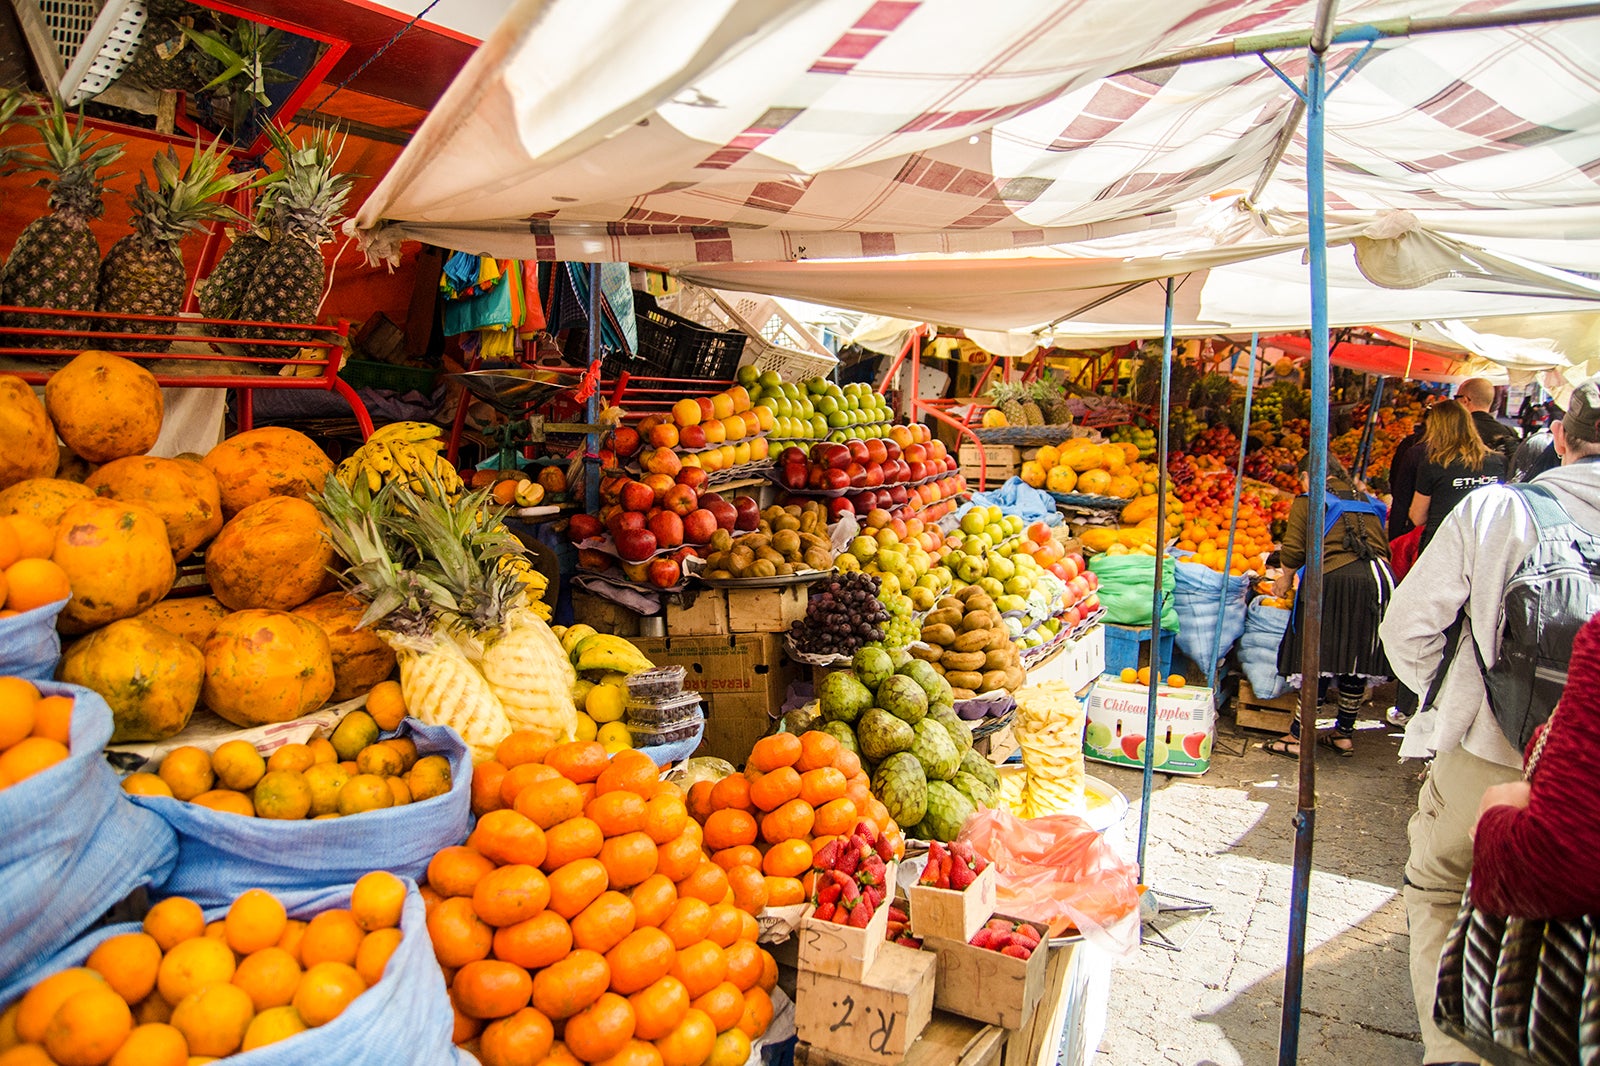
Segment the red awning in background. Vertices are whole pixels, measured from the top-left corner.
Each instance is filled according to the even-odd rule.
[[[1338,342],[1330,350],[1330,360],[1333,365],[1370,374],[1400,377],[1429,382],[1457,382],[1473,376],[1465,363],[1445,353],[1419,346],[1413,350],[1398,345],[1348,342]],[[1310,351],[1310,338],[1291,334],[1279,334],[1263,338],[1262,345],[1280,349],[1294,359],[1308,358]]]

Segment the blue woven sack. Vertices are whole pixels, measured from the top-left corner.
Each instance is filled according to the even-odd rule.
[[[0,792],[0,980],[0,1002],[5,992],[98,922],[110,909],[139,887],[160,885],[170,874],[178,851],[173,831],[157,816],[131,803],[101,752],[114,730],[111,712],[104,700],[90,689],[42,680],[36,684],[42,693],[74,698],[69,758]]]
[[[400,927],[404,935],[388,963],[379,982],[360,995],[334,1021],[265,1047],[227,1057],[228,1066],[304,1066],[308,1063],[327,1063],[342,1066],[454,1066],[476,1062],[451,1044],[454,1015],[426,927],[425,906],[415,884],[408,882]],[[277,893],[291,917],[304,919],[331,908],[348,907],[351,885],[294,894]],[[112,936],[139,930],[139,925],[127,924],[106,928],[82,939],[55,957],[39,976],[81,964],[98,944]],[[225,916],[226,905],[206,910],[207,921]]]
[[[1176,639],[1179,647],[1192,661],[1204,667],[1212,654],[1219,629],[1222,642],[1214,648],[1218,661],[1228,653],[1244,632],[1249,596],[1249,579],[1241,576],[1224,575],[1208,567],[1188,562],[1178,562],[1176,566],[1174,599],[1179,625]],[[1226,581],[1226,600],[1222,599]]]
[[[63,599],[0,621],[0,676],[16,676],[36,681],[52,679],[60,655],[60,641],[55,619],[69,601]]]
[[[1277,666],[1279,646],[1287,629],[1291,612],[1287,609],[1264,605],[1263,600],[1267,597],[1257,596],[1250,604],[1246,613],[1244,630],[1239,640],[1237,655],[1243,672],[1256,696],[1262,699],[1271,699],[1281,694],[1287,687],[1286,680],[1278,675]]]
[[[133,801],[158,814],[178,833],[178,864],[160,893],[185,896],[206,907],[229,902],[250,887],[284,893],[352,883],[369,870],[381,869],[419,879],[437,850],[463,842],[468,832],[472,767],[467,749],[454,730],[444,726],[429,726],[407,719],[396,735],[413,737],[420,755],[443,754],[450,762],[453,786],[448,793],[422,802],[335,819],[287,821],[247,817],[158,796],[136,796]]]

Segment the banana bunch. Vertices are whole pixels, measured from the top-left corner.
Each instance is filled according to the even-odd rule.
[[[507,555],[500,558],[497,564],[502,571],[512,574],[518,578],[526,590],[528,608],[543,622],[548,623],[551,617],[550,607],[542,598],[548,586],[548,580],[542,572],[534,568],[526,555]]]
[[[1015,695],[1018,704],[1013,729],[1026,771],[1026,783],[1022,789],[1020,817],[1029,818],[1058,814],[1082,815],[1085,809],[1084,792],[1084,762],[1082,752],[1084,710],[1069,685],[1062,680],[1019,688]]]
[[[370,491],[376,492],[385,483],[399,481],[420,494],[423,480],[435,481],[449,498],[458,497],[465,489],[457,470],[442,455],[446,444],[437,425],[419,422],[398,422],[386,425],[376,430],[361,447],[339,464],[335,474],[346,487],[354,487],[358,478],[364,478]]]
[[[584,623],[553,630],[578,673],[582,674],[590,672],[628,674],[653,669],[654,665],[627,639],[616,635],[600,633]]]

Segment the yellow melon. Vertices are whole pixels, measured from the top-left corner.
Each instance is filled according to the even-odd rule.
[[[204,663],[200,650],[179,636],[137,617],[115,621],[75,642],[62,657],[58,673],[61,680],[89,688],[100,694],[111,708],[115,725],[111,743],[160,740],[181,732],[188,723],[200,696]]]
[[[141,455],[114,460],[97,469],[85,482],[96,494],[147,506],[161,517],[166,526],[169,544],[175,560],[182,561],[217,534],[224,524],[218,484],[211,472],[199,463],[190,460],[161,458]]]
[[[333,464],[311,438],[294,430],[280,427],[266,427],[240,433],[220,443],[204,457],[203,464],[217,477],[225,516],[230,518],[251,504],[272,496],[305,497],[322,489],[327,476],[333,472]]]
[[[315,622],[282,611],[246,610],[233,613],[219,623],[204,645],[205,677],[201,695],[206,705],[226,720],[243,727],[292,720],[323,705],[334,690],[334,676],[330,645],[325,633]]]
[[[19,514],[34,518],[53,531],[65,510],[75,503],[94,498],[96,493],[82,484],[58,478],[42,477],[23,480],[0,491],[0,515]]]
[[[212,596],[189,596],[185,597],[168,597],[136,617],[162,628],[186,640],[197,648],[202,648],[206,639],[221,620],[232,612]]]
[[[176,577],[176,567],[171,554],[164,525],[159,516],[145,506],[97,497],[71,506],[61,515],[51,558],[67,573],[73,596],[58,618],[58,627],[66,633],[82,633],[115,620],[139,614],[167,595]]]
[[[1035,488],[1044,487],[1047,476],[1045,468],[1035,460],[1029,460],[1022,463],[1020,471],[1020,477],[1028,485]]]
[[[1111,483],[1112,475],[1106,471],[1095,467],[1080,469],[1077,484],[1077,491],[1089,495],[1106,495]]]
[[[45,408],[29,385],[16,375],[0,375],[0,440],[5,442],[4,448],[0,448],[0,488],[8,487],[26,479],[50,477],[57,471],[58,449],[56,437]]]
[[[304,500],[286,496],[271,496],[248,506],[228,521],[206,552],[206,577],[217,600],[235,610],[254,608],[289,610],[311,599],[332,580],[327,568],[334,562],[333,550],[324,536],[325,524],[316,509]]]
[[[92,464],[149,452],[159,436],[163,415],[163,397],[155,377],[135,362],[107,352],[86,350],[51,376],[45,387],[45,405],[60,437],[71,450]]]
[[[335,702],[350,699],[365,692],[390,677],[396,666],[396,653],[370,628],[357,628],[365,610],[365,603],[346,593],[334,592],[314,599],[294,609],[293,614],[317,623],[329,638],[336,683],[331,698]]]
[[[1136,479],[1125,474],[1113,475],[1107,494],[1122,499],[1131,499],[1139,494],[1140,484]]]
[[[1068,465],[1057,465],[1050,468],[1046,477],[1046,487],[1050,492],[1065,493],[1070,493],[1075,490],[1077,479],[1077,473]]]

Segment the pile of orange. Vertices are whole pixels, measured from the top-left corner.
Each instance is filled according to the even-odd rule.
[[[1252,570],[1260,573],[1265,567],[1265,557],[1275,546],[1270,534],[1270,519],[1259,510],[1251,500],[1243,500],[1234,529],[1233,553],[1230,559],[1228,552],[1230,505],[1200,503],[1198,509],[1186,516],[1188,520],[1181,529],[1177,548],[1194,553],[1192,561],[1220,572],[1225,570],[1236,577]]]
[[[175,1066],[229,1056],[283,1040],[336,1019],[356,997],[378,981],[403,935],[398,926],[406,892],[404,883],[389,873],[373,872],[356,883],[348,910],[327,910],[306,921],[289,919],[280,900],[258,888],[239,895],[223,918],[207,923],[199,906],[184,897],[170,897],[150,908],[141,931],[116,935],[98,944],[81,967],[63,970],[38,982],[0,1017],[0,1061],[9,1066],[49,1066],[53,1063],[120,1066]]]
[[[229,740],[210,753],[192,745],[175,748],[165,756],[155,772],[141,771],[124,778],[123,789],[132,794],[166,796],[218,811],[281,820],[336,818],[418,802],[448,793],[453,785],[448,759],[441,755],[420,756],[414,740],[396,737],[364,746],[353,759],[341,761],[331,741],[319,737],[307,743],[286,743],[264,758],[248,740]]]
[[[65,599],[70,593],[70,582],[65,571],[51,559],[54,546],[54,532],[37,519],[26,515],[0,515],[0,619]]]
[[[766,877],[767,902],[775,906],[801,903],[812,894],[806,879],[811,870],[813,853],[836,836],[849,836],[859,822],[866,820],[891,839],[897,855],[903,854],[905,837],[882,803],[871,794],[869,780],[856,754],[842,747],[834,736],[817,730],[800,735],[779,732],[755,743],[743,771],[714,782],[698,781],[688,792],[688,810],[703,827],[705,846],[715,864],[731,871],[743,867],[758,867]]]
[[[68,758],[73,700],[67,696],[43,696],[31,682],[18,677],[4,676],[0,678],[0,789],[4,789]]]
[[[662,781],[650,757],[630,749],[609,756],[599,743],[579,741],[548,748],[530,733],[515,733],[500,746],[495,760],[474,767],[473,793],[480,818],[465,845],[443,849],[430,863],[423,892],[429,910],[428,927],[456,1012],[456,1040],[489,1066],[543,1062],[553,1066],[741,1066],[771,1019],[777,964],[756,944],[759,928],[754,916],[767,902],[767,882],[753,865],[725,869],[705,857],[701,831],[676,787]]]

